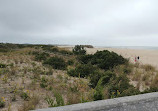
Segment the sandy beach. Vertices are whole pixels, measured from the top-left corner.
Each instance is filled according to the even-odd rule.
[[[148,50],[142,49],[144,50],[140,49],[123,49],[119,48],[121,49],[115,48],[86,48],[88,54],[94,54],[98,49],[98,51],[107,50],[115,52],[120,55],[121,55],[126,58],[129,58],[132,63],[135,63],[135,57],[139,56],[140,57],[139,62],[139,63],[144,64],[149,64],[157,68],[158,70],[158,50]]]

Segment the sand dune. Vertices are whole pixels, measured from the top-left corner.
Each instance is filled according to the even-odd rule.
[[[135,57],[139,56],[140,58],[139,63],[144,64],[150,64],[157,68],[158,70],[158,51],[156,50],[148,50],[132,49],[125,49],[109,48],[88,48],[86,49],[88,54],[92,54],[96,52],[98,49],[98,51],[107,50],[116,52],[116,53],[121,55],[126,58],[129,58],[132,63],[135,63]]]

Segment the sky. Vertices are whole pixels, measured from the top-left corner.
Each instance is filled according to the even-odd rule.
[[[45,44],[65,44],[70,45],[85,44],[90,44],[96,46],[158,46],[158,10],[157,3],[158,5],[158,0],[0,0],[0,42],[16,43]]]

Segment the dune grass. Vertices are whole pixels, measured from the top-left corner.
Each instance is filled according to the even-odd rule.
[[[0,95],[5,98],[5,105],[0,109],[5,110],[9,109],[15,111],[13,110],[26,111],[31,110],[39,108],[47,108],[50,106],[58,106],[71,104],[82,103],[96,100],[101,97],[103,99],[107,99],[115,97],[119,97],[121,94],[127,95],[131,95],[130,91],[131,92],[136,92],[133,94],[137,94],[136,90],[132,87],[130,85],[134,86],[141,91],[143,91],[150,87],[157,88],[158,80],[158,72],[153,66],[149,65],[142,65],[138,63],[134,64],[130,63],[116,65],[108,69],[103,67],[106,64],[99,64],[100,60],[97,59],[97,54],[90,62],[98,62],[95,66],[89,63],[84,65],[79,61],[78,56],[72,54],[72,52],[67,50],[52,46],[53,47],[41,47],[37,46],[32,48],[24,48],[8,52],[0,52],[0,63],[3,64],[3,68],[0,68],[0,85],[1,83],[0,91]],[[43,64],[46,59],[50,57],[54,57],[59,56],[62,60],[66,64],[62,70],[54,68],[49,64]],[[41,55],[36,61],[36,56],[37,52],[50,54],[46,58]],[[70,69],[76,69],[75,72],[71,71],[71,75],[66,73]],[[91,82],[95,82],[94,86],[93,88]],[[103,86],[99,85],[104,83],[108,83]],[[97,65],[98,65],[103,68],[101,70]],[[58,96],[59,101],[55,101]],[[57,64],[60,68],[61,63]],[[72,77],[73,74],[76,74],[76,76]],[[122,91],[125,86],[126,90]],[[59,95],[55,95],[56,91]],[[83,66],[89,67],[86,69]],[[90,70],[91,71],[83,71],[85,70]],[[82,75],[88,75],[86,76],[80,76]],[[128,86],[131,87],[128,90]],[[103,52],[99,52],[98,56],[99,54]],[[109,54],[111,52],[106,52]],[[11,109],[14,107],[16,109]]]

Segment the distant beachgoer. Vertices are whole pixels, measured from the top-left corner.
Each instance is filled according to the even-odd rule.
[[[139,60],[140,58],[138,55],[137,59]]]
[[[135,62],[137,62],[137,58],[135,56]]]

